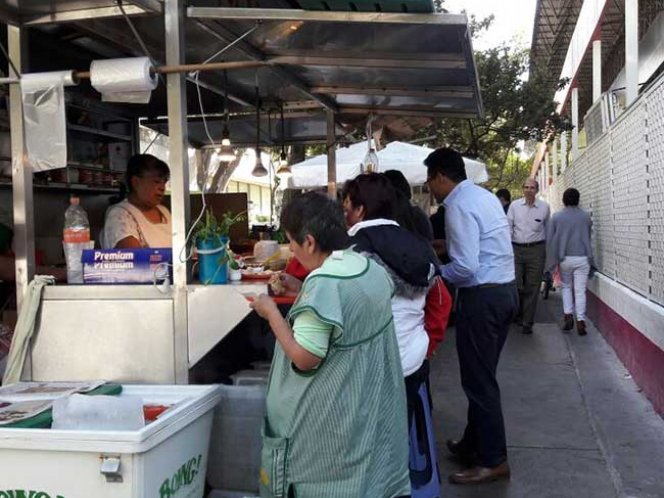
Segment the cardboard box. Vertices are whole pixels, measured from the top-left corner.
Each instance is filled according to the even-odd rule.
[[[84,250],[82,255],[83,271],[83,280],[85,284],[150,284],[155,282],[160,283],[170,277],[172,265],[172,250],[168,248],[143,248],[139,249],[112,249],[104,250],[100,249]]]

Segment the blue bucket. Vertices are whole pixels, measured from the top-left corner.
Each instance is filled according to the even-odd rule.
[[[199,280],[205,284],[223,284],[227,283],[227,262],[226,246],[229,239],[224,237],[206,239],[197,241],[199,276]]]

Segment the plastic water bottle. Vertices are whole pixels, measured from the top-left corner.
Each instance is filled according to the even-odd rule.
[[[65,220],[63,232],[63,245],[66,259],[68,283],[83,283],[82,266],[81,257],[83,249],[90,248],[91,244],[90,239],[90,227],[88,217],[85,211],[80,205],[80,199],[73,195],[70,199],[70,204],[65,213]]]
[[[90,227],[88,217],[86,212],[80,205],[80,198],[73,195],[70,199],[70,204],[65,213],[65,220],[63,234],[63,239],[65,243],[86,243],[90,241]]]

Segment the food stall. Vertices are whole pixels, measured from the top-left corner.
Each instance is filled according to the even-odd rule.
[[[193,280],[190,262],[183,258],[192,221],[199,215],[190,209],[188,147],[214,147],[208,137],[221,137],[227,125],[234,145],[264,148],[322,143],[327,145],[327,183],[330,196],[336,195],[335,145],[339,140],[362,135],[368,117],[395,131],[414,128],[436,117],[470,118],[483,114],[466,15],[404,12],[400,6],[398,12],[344,12],[292,9],[294,3],[277,0],[262,3],[264,8],[219,7],[219,2],[173,0],[93,1],[20,1],[0,7],[0,19],[6,24],[8,56],[9,117],[16,263],[16,284],[19,307],[35,271],[35,189],[32,163],[27,159],[24,115],[19,84],[23,73],[71,69],[84,87],[90,75],[84,61],[122,57],[149,57],[159,81],[148,104],[115,104],[126,118],[168,135],[173,243],[172,281],[167,285],[61,285],[45,287],[41,312],[23,376],[27,380],[77,380],[101,378],[128,383],[188,384],[190,368],[234,329],[250,312],[244,293],[265,291],[267,284],[201,285]],[[32,50],[43,36],[54,42],[33,57]],[[135,130],[125,136],[136,148]],[[76,124],[69,124],[68,133],[76,132]],[[77,50],[84,50],[87,57],[77,57]]]

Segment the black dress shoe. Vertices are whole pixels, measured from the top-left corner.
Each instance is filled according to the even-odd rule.
[[[509,480],[511,476],[511,472],[508,464],[505,462],[495,467],[482,467],[478,466],[449,475],[449,482],[455,484],[480,484],[504,479]]]
[[[585,336],[587,333],[585,321],[578,320],[577,323],[577,329],[578,335],[583,336]]]
[[[524,325],[522,329],[522,333],[525,335],[530,335],[533,333],[533,329],[532,326]]]

